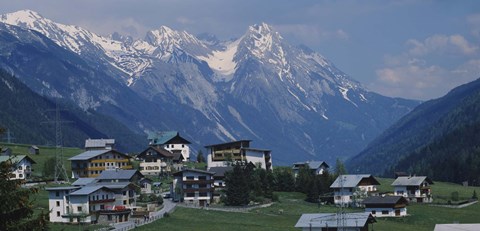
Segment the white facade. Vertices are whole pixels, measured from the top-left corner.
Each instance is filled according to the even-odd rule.
[[[430,194],[430,190],[428,190],[428,193],[423,192],[420,188],[411,189],[407,189],[407,186],[395,186],[394,189],[394,195],[397,196],[402,196],[409,199],[410,201],[414,202],[418,202],[429,203],[433,201],[431,197],[429,196]]]
[[[265,151],[261,150],[243,149],[242,150],[245,154],[243,157],[243,161],[247,163],[253,163],[255,166],[260,167],[267,170],[271,170],[272,162],[271,157],[265,155]],[[212,158],[212,153],[207,154],[207,164],[208,168],[217,167],[226,167],[232,164],[231,162],[226,161],[222,160],[218,161],[214,161],[214,158]]]
[[[57,222],[66,223],[70,222],[68,217],[62,217],[68,213],[67,208],[68,210],[68,202],[67,197],[70,192],[77,190],[73,188],[65,188],[63,189],[59,189],[52,191],[49,190],[49,218],[50,222]]]
[[[12,178],[9,179],[21,179],[23,180],[28,178],[31,176],[32,168],[32,164],[27,158],[23,158],[18,164],[17,162],[16,168],[12,173]]]
[[[100,186],[99,189],[84,194],[75,192],[83,189],[79,187],[69,187],[49,188],[49,198],[50,222],[73,223],[89,223],[97,220],[94,212],[98,211],[115,210],[115,207],[121,206],[123,208],[132,208],[136,206],[135,202],[135,191],[127,187],[121,190],[117,190],[116,192]]]
[[[157,175],[162,172],[167,173],[165,172],[170,172],[171,168],[168,166],[166,162],[164,162],[160,159],[156,159],[156,161],[151,161],[149,162],[145,160],[139,163],[140,171],[143,175]]]
[[[372,214],[372,216],[377,217],[397,217],[406,216],[407,214],[407,208],[405,207],[403,208],[365,208],[365,212],[368,212]]]
[[[334,204],[340,205],[341,204],[346,204],[359,203],[363,200],[362,199],[367,197],[369,193],[376,192],[377,190],[376,186],[374,185],[369,185],[365,186],[358,186],[354,188],[338,188],[334,190]]]
[[[173,153],[174,153],[179,150],[180,150],[181,153],[185,161],[190,159],[190,149],[188,144],[166,144],[162,147],[165,149]]]

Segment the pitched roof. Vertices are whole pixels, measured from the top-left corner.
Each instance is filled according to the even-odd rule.
[[[107,145],[114,145],[115,143],[115,139],[87,139],[85,142],[85,148],[96,148],[107,147]]]
[[[236,144],[238,143],[238,144],[246,142],[247,146],[249,146],[249,143],[252,141],[250,140],[236,140],[238,141],[234,141],[223,143],[215,144],[204,146],[205,148],[209,148],[219,146],[224,146]]]
[[[399,177],[390,185],[395,186],[417,186],[421,185],[422,182],[426,181],[430,184],[434,184],[432,180],[425,176],[405,176],[403,177]]]
[[[211,167],[207,170],[210,172],[215,172],[214,177],[224,177],[226,172],[229,171],[233,170],[233,166],[226,166],[224,167]]]
[[[435,231],[476,231],[480,230],[480,224],[436,224],[434,230]]]
[[[404,197],[400,196],[372,196],[364,199],[363,202],[365,205],[372,204],[379,204],[390,205],[394,205],[398,203],[407,203],[407,201]]]
[[[299,165],[300,165],[304,166],[308,164],[309,168],[312,169],[317,169],[321,167],[319,166],[325,165],[328,169],[329,167],[329,165],[324,161],[307,161],[305,162],[297,162],[292,165],[295,165],[291,168],[295,169],[299,169]]]
[[[174,173],[172,174],[176,176],[181,175],[183,175],[184,172],[193,172],[205,174],[212,175],[216,174],[213,172],[197,169],[184,169],[182,170]]]
[[[102,173],[98,176],[95,178],[98,180],[117,180],[115,179],[122,180],[129,180],[135,176],[133,175],[139,174],[140,177],[143,177],[143,173],[142,175],[138,170],[124,170],[121,169],[117,170],[108,170],[102,171]]]
[[[339,227],[337,222],[338,218],[338,214],[334,213],[316,213],[314,214],[303,214],[297,222],[295,226],[297,228],[310,228],[308,227],[317,228],[327,227],[334,228]],[[363,213],[348,213],[344,214],[344,227],[364,227],[367,223],[371,223],[376,222],[375,218],[368,212]]]
[[[179,139],[181,141],[180,143],[190,144],[190,142],[180,136],[178,131],[165,131],[161,132],[152,132],[148,134],[148,138],[147,139],[151,141],[150,145],[159,145],[166,144],[170,141],[175,138]]]
[[[148,157],[147,154],[149,150],[153,150],[157,155],[163,156],[167,158],[172,158],[175,156],[171,152],[163,148],[159,147],[153,147],[151,146],[146,149],[139,154],[138,153],[137,158],[144,158]]]
[[[123,153],[113,150],[89,150],[91,151],[87,151],[75,156],[68,159],[69,160],[88,160],[100,155],[110,152],[111,152],[122,155],[128,158],[132,158],[131,157]]]
[[[343,188],[341,187],[350,188],[357,187],[360,182],[364,179],[368,179],[369,178],[373,180],[373,184],[376,185],[380,185],[380,184],[372,175],[368,174],[364,174],[360,175],[342,175],[338,176],[336,180],[334,181],[330,187],[331,188]]]
[[[74,182],[71,184],[74,186],[84,186],[91,183],[95,182],[97,180],[94,178],[80,178],[78,179]]]
[[[36,164],[36,162],[28,156],[26,155],[18,155],[14,156],[0,156],[0,162],[3,162],[9,160],[7,159],[11,159],[12,163],[18,163],[24,159],[25,158],[33,164]]]
[[[101,186],[112,190],[118,189],[122,189],[128,187],[135,187],[135,184],[134,184],[130,182],[98,182],[93,185],[97,186]]]
[[[107,188],[101,185],[88,185],[83,187],[78,190],[71,193],[70,194],[71,196],[76,195],[88,195],[99,190],[103,188],[108,190]]]
[[[63,187],[55,187],[45,188],[46,191],[58,191],[61,190],[59,191],[67,190],[78,189],[81,187],[65,186]]]

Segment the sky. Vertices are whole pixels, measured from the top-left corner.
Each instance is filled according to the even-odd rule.
[[[286,41],[294,45],[305,45],[318,52],[331,61],[340,69],[372,91],[388,96],[422,100],[427,100],[440,97],[456,86],[472,81],[480,77],[480,1],[471,0],[459,1],[402,0],[392,1],[385,0],[345,1],[321,0],[236,0],[63,0],[16,0],[0,0],[0,14],[26,9],[35,10],[43,16],[59,23],[77,25],[101,35],[106,35],[116,32],[142,39],[148,30],[156,29],[164,25],[176,30],[184,30],[195,35],[206,33],[215,34],[221,41],[241,37],[251,25],[264,22],[269,24],[283,36]]]

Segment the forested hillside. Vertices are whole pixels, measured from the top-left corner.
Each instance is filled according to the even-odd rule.
[[[480,79],[454,89],[444,97],[426,102],[418,107],[399,121],[371,143],[367,148],[358,155],[348,161],[347,165],[351,172],[368,172],[392,176],[394,171],[406,171],[417,174],[427,174],[435,180],[440,180],[457,182],[467,180],[474,181],[474,175],[479,175],[478,161],[480,138],[478,134],[480,123]]]
[[[23,143],[43,145],[55,145],[55,133],[56,104],[50,100],[38,95],[27,87],[16,78],[4,70],[0,70],[0,126],[10,130],[16,143]],[[83,147],[86,138],[110,138],[123,137],[117,140],[118,148],[124,151],[139,151],[146,142],[146,138],[139,135],[135,134],[123,125],[108,117],[100,115],[94,112],[80,110],[74,106],[60,102],[60,120],[67,122],[62,124],[63,146]]]

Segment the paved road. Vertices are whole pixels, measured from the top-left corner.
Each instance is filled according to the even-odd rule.
[[[140,220],[139,222],[135,222],[135,220],[131,220],[127,222],[117,223],[112,224],[113,228],[114,226],[114,231],[125,231],[134,229],[137,226],[142,226],[142,225],[150,223],[158,219],[161,219],[166,212],[170,213],[175,209],[176,205],[177,204],[168,199],[164,199],[164,206],[161,210],[154,212],[150,212],[150,218],[146,221],[144,221]]]

